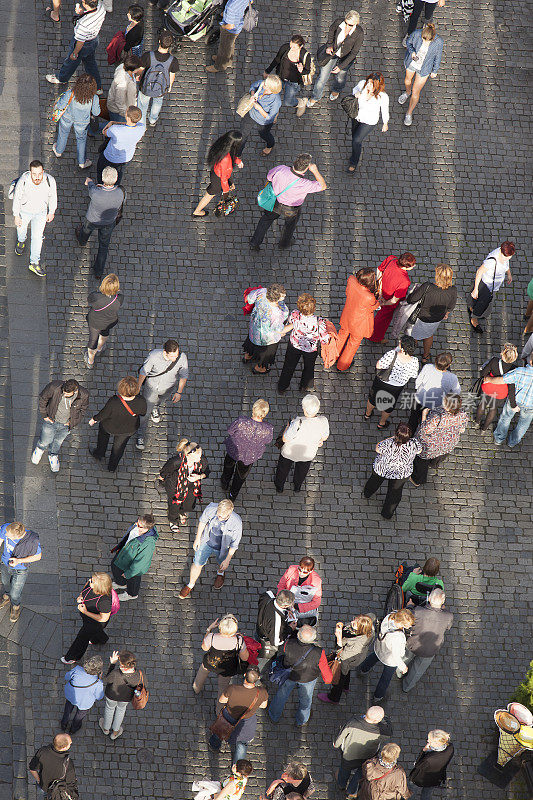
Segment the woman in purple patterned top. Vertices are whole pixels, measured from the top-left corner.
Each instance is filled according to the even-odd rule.
[[[292,325],[286,326],[284,321],[288,318],[289,311],[284,301],[286,294],[284,287],[279,284],[273,284],[267,288],[261,287],[248,293],[247,302],[254,305],[250,318],[248,337],[243,344],[244,356],[243,363],[256,362],[251,374],[258,375],[267,373],[274,361],[279,342],[284,335],[291,329]]]
[[[410,481],[416,486],[426,483],[430,466],[436,469],[438,464],[455,448],[459,441],[461,434],[466,430],[468,422],[468,414],[462,410],[462,399],[460,394],[449,393],[444,396],[442,407],[431,411],[425,409],[423,413],[423,420],[416,433],[416,437],[422,445],[422,450],[415,458],[413,471]]]
[[[273,440],[273,426],[263,421],[269,410],[269,405],[266,400],[260,399],[253,404],[251,418],[241,416],[228,427],[228,435],[225,441],[226,453],[221,481],[222,488],[227,491],[229,499],[235,500],[254,462],[261,458],[267,446]]]

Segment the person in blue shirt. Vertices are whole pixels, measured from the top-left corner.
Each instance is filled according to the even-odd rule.
[[[20,615],[20,601],[23,589],[29,573],[27,565],[39,561],[42,555],[39,537],[35,532],[28,530],[21,522],[5,523],[0,528],[0,542],[3,542],[3,550],[0,565],[1,577],[4,591],[0,605],[0,609],[11,603],[10,622],[16,622]]]
[[[82,726],[83,719],[96,701],[104,698],[104,687],[101,679],[103,671],[103,660],[101,656],[97,655],[85,659],[82,667],[79,663],[65,674],[65,704],[63,716],[61,722],[61,731],[66,732],[70,729],[70,733],[73,734],[80,730]],[[71,718],[73,711],[75,715]]]
[[[255,95],[254,105],[243,120],[242,131],[246,141],[246,134],[250,124],[248,118],[259,125],[258,134],[267,146],[262,150],[262,155],[268,155],[272,150],[275,144],[275,140],[271,130],[276,120],[282,104],[281,92],[282,88],[282,82],[279,76],[273,74],[264,79],[255,81],[250,87],[250,94]],[[241,153],[244,147],[243,143]]]
[[[102,184],[102,170],[107,166],[114,167],[118,173],[118,185],[121,181],[125,165],[133,159],[137,144],[146,131],[146,125],[141,122],[142,112],[137,106],[129,106],[126,111],[126,123],[111,122],[101,132],[108,137],[108,144],[100,155],[97,164],[97,184]]]
[[[517,445],[525,435],[533,421],[533,353],[531,353],[525,366],[514,369],[507,373],[502,377],[491,377],[491,383],[499,383],[514,384],[516,402],[516,406],[512,406],[507,398],[500,416],[497,427],[494,432],[494,441],[496,445],[502,445],[506,440],[510,448]],[[518,422],[509,435],[509,427],[514,416],[518,411]]]
[[[210,73],[225,72],[228,68],[232,66],[234,55],[236,40],[243,28],[245,12],[249,4],[252,0],[228,0],[225,6],[222,20],[220,26],[220,34],[218,50],[216,56],[213,56],[214,64],[206,67],[206,71]]]

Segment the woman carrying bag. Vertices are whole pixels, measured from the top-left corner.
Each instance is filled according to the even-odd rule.
[[[200,446],[184,437],[176,447],[177,455],[170,458],[163,466],[159,475],[159,480],[163,483],[168,499],[168,517],[172,532],[179,532],[179,523],[183,525],[187,523],[187,513],[195,508],[197,501],[202,499],[201,481],[209,475],[210,469]]]
[[[100,106],[99,99],[96,93],[97,87],[95,79],[87,74],[83,74],[76,79],[72,87],[71,98],[59,118],[56,141],[52,147],[55,157],[61,157],[66,147],[71,128],[74,127],[76,139],[78,165],[80,169],[87,169],[92,165],[92,161],[86,159],[86,148],[88,128],[90,123],[91,115],[96,116],[100,115]]]
[[[243,97],[238,105],[237,114],[243,118],[242,132],[244,139],[241,149],[242,151],[247,140],[249,131],[252,126],[250,120],[257,124],[260,138],[265,142],[266,146],[261,152],[266,156],[271,152],[275,144],[275,140],[271,132],[273,126],[277,119],[282,103],[280,95],[282,88],[282,80],[276,75],[268,75],[267,79],[255,81],[250,87],[249,93],[250,97]]]
[[[137,704],[137,708],[142,707],[145,699],[147,699],[147,692],[144,685],[144,679],[141,671],[137,670],[135,657],[130,651],[114,651],[110,658],[110,666],[105,681],[105,706],[103,718],[99,718],[99,726],[104,734],[113,740],[122,735],[123,731],[122,725],[128,704],[136,698],[140,699],[144,695],[143,701]]]
[[[63,664],[72,664],[81,659],[85,653],[89,643],[98,644],[106,644],[109,638],[105,632],[105,628],[113,611],[113,593],[111,577],[107,573],[101,572],[94,572],[89,579],[76,599],[77,607],[82,619],[82,627],[66,654],[60,659]]]
[[[206,208],[215,195],[222,195],[223,199],[235,186],[231,181],[231,177],[234,167],[242,169],[244,165],[239,157],[243,144],[243,134],[237,130],[230,130],[214,142],[208,151],[207,162],[210,169],[210,182],[206,189],[205,193],[192,213],[192,216],[201,218],[208,215]]]
[[[305,39],[300,35],[293,35],[289,42],[281,47],[271,63],[264,72],[265,80],[273,71],[279,76],[282,82],[284,91],[283,100],[283,105],[296,108],[296,116],[302,116],[307,106],[307,99],[298,97],[298,93],[301,86],[308,85],[312,80],[311,74],[313,63],[310,53],[304,49]]]
[[[376,616],[372,613],[356,616],[348,625],[338,621],[335,628],[335,637],[337,649],[336,657],[340,662],[340,673],[338,682],[332,685],[329,692],[322,692],[318,694],[318,699],[327,703],[339,703],[343,692],[347,692],[350,684],[350,673],[352,669],[360,665],[366,658],[368,650],[374,639],[374,623]]]

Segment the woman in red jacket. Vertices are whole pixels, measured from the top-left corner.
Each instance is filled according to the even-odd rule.
[[[374,330],[370,340],[374,342],[382,342],[391,321],[394,313],[401,300],[405,298],[411,282],[407,273],[415,266],[416,260],[413,254],[407,252],[398,257],[390,255],[381,263],[377,270],[380,289],[380,309],[374,317]]]
[[[322,591],[322,580],[314,568],[316,563],[313,558],[306,556],[301,559],[299,563],[288,567],[277,586],[278,591],[283,590],[290,590],[295,596],[294,612],[299,620],[301,619],[303,624],[316,624],[318,609],[321,603]]]
[[[337,339],[337,343],[339,355],[336,366],[339,371],[346,371],[350,366],[363,338],[370,338],[374,328],[374,312],[380,307],[377,298],[379,293],[374,269],[362,268],[355,274],[348,277],[346,289],[346,302],[340,320],[340,328]]]
[[[207,162],[211,171],[209,184],[204,195],[192,213],[193,217],[204,217],[208,215],[206,207],[215,195],[225,194],[235,187],[230,180],[234,166],[242,169],[243,163],[239,157],[243,144],[243,134],[237,130],[230,130],[214,142],[208,151]]]

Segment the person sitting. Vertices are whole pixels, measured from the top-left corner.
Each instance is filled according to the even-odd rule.
[[[401,586],[404,593],[406,606],[410,603],[418,605],[426,602],[429,593],[436,587],[444,589],[444,585],[442,579],[438,576],[440,568],[440,561],[434,557],[430,557],[426,561],[423,567],[415,567]]]

